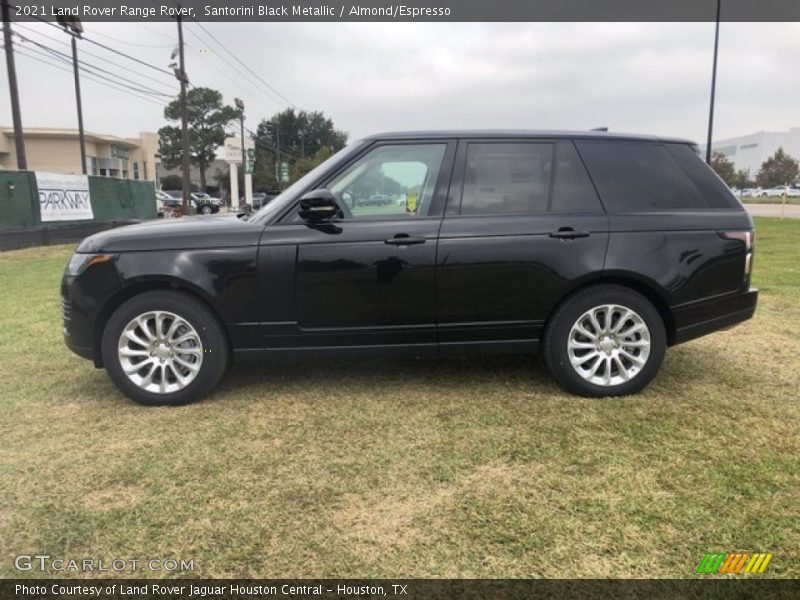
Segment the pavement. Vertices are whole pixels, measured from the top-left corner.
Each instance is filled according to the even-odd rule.
[[[771,217],[781,217],[781,211],[784,211],[783,215],[785,218],[800,219],[800,205],[792,204],[786,204],[784,208],[779,204],[744,204],[745,207],[752,216]]]

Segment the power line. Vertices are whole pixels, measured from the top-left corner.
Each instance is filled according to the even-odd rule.
[[[139,91],[157,96],[172,98],[175,94],[165,93],[135,81],[122,77],[116,73],[79,59],[79,64],[84,66],[79,69],[91,73],[90,69],[97,71],[99,76],[110,76],[136,86],[135,91]],[[14,34],[24,42],[31,43],[45,51],[58,57],[71,64],[71,60],[70,56],[55,49],[35,41],[20,34],[15,32]]]
[[[81,55],[91,56],[92,58],[96,58],[121,69],[125,69],[126,73],[134,74],[149,80],[150,76],[139,71],[135,71],[128,66],[119,63],[100,55],[81,48]],[[36,30],[31,27],[27,27],[15,22],[15,26],[40,36],[49,41],[69,47],[68,42],[63,42],[59,39]],[[36,40],[31,40],[29,41],[33,42]],[[171,75],[169,79],[173,79]]]
[[[138,75],[148,80],[151,76],[135,70],[128,66],[111,60],[104,56],[99,55],[82,48],[81,51],[81,55],[89,56],[103,61],[120,69],[124,69],[126,73]],[[29,32],[33,33],[55,43],[69,47],[69,43],[61,41],[55,37],[47,35],[33,28],[15,22],[15,27],[24,29]],[[174,79],[172,75],[169,75],[170,79]],[[33,42],[35,40],[29,40]]]
[[[295,106],[294,102],[280,92],[267,82],[259,75],[249,67],[235,54],[226,48],[224,44],[198,21],[195,19],[196,24],[224,50],[246,70],[254,77],[276,95],[287,103],[291,107]]]
[[[140,64],[149,68],[173,77],[173,73],[167,70],[132,56],[126,53],[91,39],[82,34],[81,39],[127,59]],[[29,15],[37,20],[55,28],[60,31],[64,30],[57,25],[41,17],[34,15]]]
[[[156,96],[135,86],[130,86],[120,82],[111,80],[103,76],[82,68],[81,70],[84,75],[91,80],[112,86],[116,89],[134,94],[138,97],[156,102],[163,107],[165,101],[156,99]],[[55,60],[57,63],[47,63],[53,66],[62,67],[69,72],[72,72],[72,63],[69,61],[34,48],[25,48],[26,52],[33,53],[26,55],[30,58],[41,57],[44,59]]]
[[[233,63],[220,53],[214,52],[214,55],[221,59],[228,67],[239,75],[243,80],[250,84],[257,92],[260,96],[265,92],[274,98],[275,98],[275,102],[282,106],[282,102],[274,96],[275,94],[258,86],[255,82],[253,82],[251,77],[244,73]],[[187,29],[199,42],[204,43],[204,40],[196,33],[192,29],[187,27]]]
[[[119,39],[112,36],[107,35],[95,30],[91,34],[127,45],[136,47],[149,48],[167,48],[174,47],[174,42],[169,44],[145,44],[132,42],[125,40]]]
[[[128,90],[118,87],[113,83],[107,80],[99,79],[87,74],[83,74],[85,78],[115,90],[154,104],[163,107],[163,103],[156,100],[151,97],[144,96]],[[32,54],[26,53],[32,49],[23,50],[16,49],[15,53],[35,61],[69,73],[72,72],[71,68],[44,59]]]

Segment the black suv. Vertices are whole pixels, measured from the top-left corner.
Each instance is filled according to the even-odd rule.
[[[556,381],[574,394],[608,397],[639,392],[654,378],[664,358],[665,348],[744,321],[754,314],[758,292],[750,288],[754,224],[737,199],[702,161],[691,141],[589,132],[455,131],[382,134],[353,143],[299,180],[257,213],[140,224],[98,233],[82,241],[67,267],[62,286],[65,339],[70,349],[104,367],[120,390],[143,404],[179,404],[199,399],[216,385],[232,357],[268,360],[276,356],[429,355],[542,351]],[[385,203],[359,203],[356,199],[379,196],[392,199]]]

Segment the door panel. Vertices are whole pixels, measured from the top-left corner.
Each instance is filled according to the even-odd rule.
[[[514,339],[538,339],[547,316],[562,296],[589,274],[602,270],[608,239],[607,217],[603,215],[542,215],[519,217],[498,216],[481,218],[480,227],[471,217],[447,217],[443,224],[439,240],[438,316],[441,343]],[[566,227],[589,233],[586,237],[571,239],[550,238],[550,233]]]
[[[342,222],[331,228],[308,228],[305,241],[298,248],[296,281],[298,326],[306,333],[344,343],[388,343],[435,342],[434,294],[436,237],[439,218],[428,219],[376,222]],[[394,240],[398,236],[417,238],[412,245],[387,244],[386,240]]]
[[[469,343],[540,339],[546,318],[561,298],[591,275],[602,271],[609,237],[608,219],[571,143],[567,141],[525,140],[514,145],[499,140],[492,149],[492,141],[480,140],[475,144],[478,151],[470,153],[470,139],[459,144],[445,217],[440,232],[437,261],[437,316],[441,348]],[[462,198],[469,198],[467,214],[462,214]]]
[[[338,218],[319,223],[305,222],[296,215],[287,215],[284,222],[268,227],[261,241],[262,246],[291,244],[294,251],[292,290],[293,306],[292,320],[287,323],[285,306],[274,314],[282,316],[279,322],[266,315],[265,342],[266,347],[292,348],[359,346],[413,345],[422,350],[436,351],[435,292],[436,242],[455,150],[455,142],[446,140],[378,142],[332,174],[324,185],[336,199],[342,213]],[[269,296],[270,274],[261,273],[265,295]]]

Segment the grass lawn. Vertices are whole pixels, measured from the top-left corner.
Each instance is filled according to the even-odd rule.
[[[196,577],[691,577],[706,552],[774,552],[766,576],[800,578],[800,221],[763,219],[757,221],[755,283],[763,290],[756,317],[741,327],[670,349],[660,377],[640,396],[611,400],[580,399],[563,394],[551,381],[540,358],[523,357],[429,361],[371,360],[233,367],[206,402],[176,409],[137,407],[115,390],[103,371],[70,353],[61,341],[58,284],[71,247],[38,248],[0,254],[0,568],[0,577],[14,577],[13,556],[46,552],[56,558],[194,558]]]

